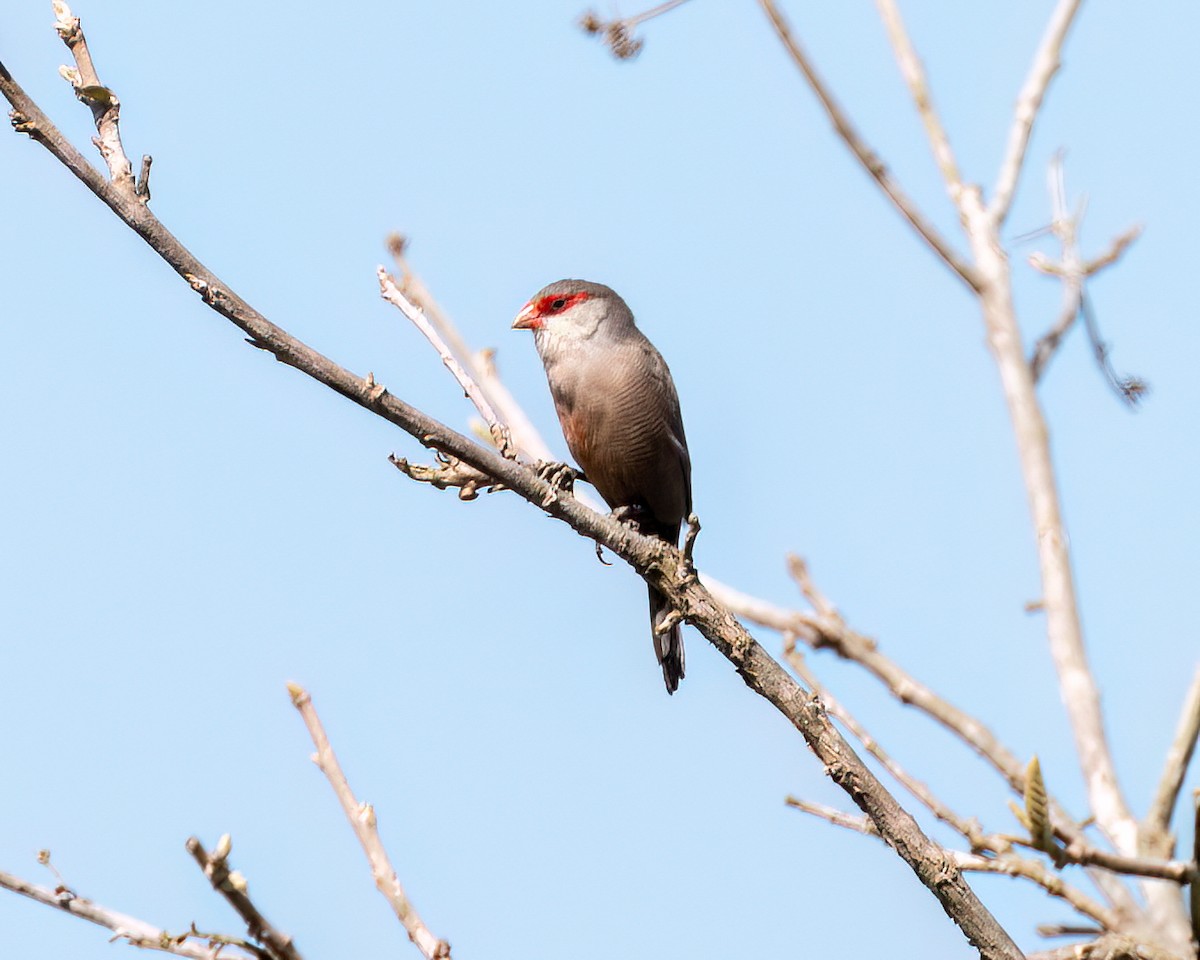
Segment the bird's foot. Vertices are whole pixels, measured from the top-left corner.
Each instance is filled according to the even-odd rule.
[[[539,478],[544,480],[557,489],[573,495],[574,482],[587,479],[582,472],[565,463],[550,461],[539,461],[535,469]]]
[[[630,527],[636,532],[641,533],[642,522],[650,515],[648,509],[639,504],[631,504],[618,507],[611,512],[610,517]]]
[[[641,522],[650,514],[647,509],[639,504],[631,504],[618,507],[610,513],[611,518],[631,528],[634,532],[641,533]],[[604,565],[611,566],[611,563],[605,560],[602,554],[602,544],[597,541],[595,545],[597,557]]]

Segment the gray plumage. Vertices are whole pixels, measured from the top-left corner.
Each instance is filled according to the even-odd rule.
[[[520,313],[513,327],[532,330],[568,448],[588,479],[612,509],[626,508],[639,523],[642,532],[677,545],[682,521],[691,513],[691,469],[678,398],[667,364],[635,324],[634,317],[622,298],[607,286],[580,280],[562,280],[542,288]],[[684,674],[684,654],[679,624],[660,634],[657,629],[671,609],[664,595],[650,588],[650,610],[655,649],[668,691],[673,694]]]

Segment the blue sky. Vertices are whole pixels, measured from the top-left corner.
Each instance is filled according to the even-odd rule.
[[[33,857],[42,847],[81,895],[169,928],[238,929],[183,850],[184,839],[233,833],[233,861],[264,908],[311,959],[411,951],[374,887],[283,689],[293,679],[311,689],[355,790],[373,804],[409,895],[460,957],[726,957],[734,955],[973,956],[935,902],[885,847],[784,808],[788,792],[846,807],[796,734],[692,631],[685,684],[668,699],[646,635],[644,587],[627,569],[600,567],[589,545],[508,494],[467,503],[403,479],[385,457],[422,453],[412,440],[252,348],[35,143],[0,136],[6,230],[0,231],[1,381],[0,701],[6,705],[0,868],[50,882]],[[558,451],[564,451],[533,344],[508,324],[530,293],[564,275],[604,281],[621,291],[675,372],[694,462],[701,568],[780,604],[796,603],[783,555],[796,550],[849,620],[913,673],[984,719],[1022,757],[1037,752],[1052,790],[1077,814],[1084,800],[1039,618],[1022,610],[1039,593],[1035,554],[1010,430],[976,305],[903,225],[834,136],[755,5],[696,1],[645,28],[641,58],[619,64],[575,28],[582,3],[403,3],[365,8],[114,0],[77,5],[103,80],[120,95],[128,151],[154,154],[153,210],[203,261],[276,324],[454,426],[473,414],[431,350],[378,295],[374,273],[392,229],[412,237],[411,260],[473,344],[494,346],[507,383]],[[1084,8],[1036,131],[1007,234],[1012,239],[1047,224],[1046,162],[1065,147],[1069,189],[1090,197],[1082,247],[1093,254],[1133,222],[1146,234],[1090,291],[1118,370],[1144,375],[1153,391],[1137,414],[1114,399],[1073,334],[1043,384],[1092,659],[1131,804],[1145,812],[1198,650],[1190,607],[1200,552],[1194,263],[1198,8],[1097,2]],[[991,186],[1018,90],[1052,4],[903,5],[966,177]],[[947,235],[957,225],[871,6],[789,4],[793,25],[866,136]],[[931,724],[896,705],[856,668],[814,655],[816,671],[912,771],[993,830],[1014,829],[1003,784]],[[66,58],[47,3],[17,2],[0,12],[0,57],[75,142],[86,146],[91,122],[55,71]],[[27,958],[114,956],[103,932],[10,895],[0,897],[0,938]],[[1038,946],[1032,927],[1073,914],[1011,880],[972,880],[1022,946]],[[1022,264],[1042,240],[1012,246],[1022,323],[1032,339],[1057,316],[1059,289]]]

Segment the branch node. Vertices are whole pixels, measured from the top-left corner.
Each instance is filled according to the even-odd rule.
[[[140,172],[135,187],[135,195],[142,200],[143,204],[148,204],[151,198],[149,182],[151,167],[153,160],[151,155],[147,154],[142,157]]]

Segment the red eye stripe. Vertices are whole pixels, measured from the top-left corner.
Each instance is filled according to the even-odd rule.
[[[535,309],[537,317],[551,316],[563,313],[579,303],[589,298],[589,294],[585,292],[577,292],[568,294],[552,294],[541,297],[536,303]]]

